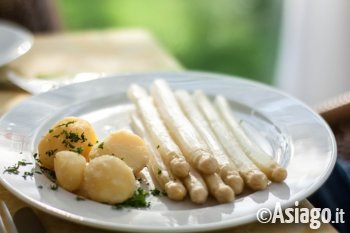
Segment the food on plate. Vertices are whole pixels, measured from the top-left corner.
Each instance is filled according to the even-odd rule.
[[[187,91],[181,90],[175,92],[175,94],[180,105],[185,114],[194,126],[200,135],[205,141],[210,149],[217,160],[219,165],[218,173],[224,182],[228,185],[234,190],[235,194],[239,194],[243,191],[244,183],[237,169],[235,164],[231,161],[226,153],[222,147],[219,143],[216,137],[212,131],[207,121],[202,114],[198,108],[191,95]],[[219,179],[215,178],[217,180]]]
[[[86,165],[86,160],[82,155],[75,152],[67,151],[60,151],[56,153],[54,160],[54,169],[58,183],[61,186],[65,189],[72,192],[76,191],[80,188],[83,181],[84,173]]]
[[[220,203],[226,203],[234,201],[236,195],[240,194],[246,186],[254,190],[261,190],[267,187],[269,180],[273,182],[281,182],[287,177],[287,171],[251,140],[234,117],[227,101],[223,96],[217,96],[214,105],[202,91],[195,91],[192,96],[188,91],[178,90],[174,94],[165,81],[159,79],[154,81],[151,87],[151,96],[140,86],[133,83],[128,90],[128,96],[135,106],[135,111],[130,112],[131,127],[134,132],[127,130],[120,130],[110,133],[103,141],[97,142],[95,133],[90,123],[83,119],[75,117],[67,117],[57,122],[41,140],[38,145],[39,163],[45,168],[55,171],[58,184],[67,190],[95,201],[112,204],[116,208],[128,206],[135,207],[149,207],[146,197],[150,194],[141,187],[152,182],[155,189],[147,188],[150,193],[157,195],[163,194],[173,201],[183,201],[188,193],[191,202],[198,204],[204,204],[210,195]]]
[[[135,176],[133,172],[137,173],[147,165],[148,161],[149,153],[143,140],[138,136],[130,131],[122,130],[114,132],[107,136],[104,142],[96,143],[96,136],[90,123],[83,119],[75,117],[66,117],[55,124],[43,138],[40,142],[38,147],[39,153],[39,161],[40,165],[49,170],[54,170],[58,184],[65,189],[96,201],[113,204],[118,204],[128,200],[134,195],[136,187]],[[57,190],[57,184],[53,185]]]
[[[235,199],[235,194],[233,190],[227,185],[223,182],[221,178],[217,173],[212,173],[214,174],[203,174],[203,177],[207,185],[209,191],[212,196],[220,203],[226,203],[231,202]]]
[[[155,80],[152,85],[151,90],[152,96],[158,111],[170,134],[178,145],[189,163],[201,172],[207,174],[211,174],[217,171],[218,165],[217,161],[215,159],[205,143],[199,136],[194,127],[184,115],[177,102],[175,97],[166,82],[162,80]]]
[[[89,156],[90,160],[92,160],[100,156],[105,155],[111,155],[115,156],[124,161],[127,165],[131,167],[135,175],[139,172],[147,165],[149,157],[149,152],[142,138],[128,130],[120,130],[115,132],[110,133],[103,141],[98,143],[94,146],[90,152]]]
[[[282,182],[287,177],[287,173],[286,169],[282,167],[272,159],[270,155],[269,155],[253,142],[250,140],[240,125],[236,120],[228,104],[226,99],[222,96],[216,96],[214,103],[217,110],[226,124],[229,128],[233,134],[243,150],[262,172],[264,172],[269,179],[274,182]]]
[[[236,165],[239,170],[241,175],[244,179],[248,187],[254,190],[259,190],[267,188],[268,180],[265,174],[249,159],[241,148],[233,134],[229,130],[224,124],[220,118],[214,107],[209,100],[205,94],[201,91],[196,91],[194,94],[194,98],[200,109],[208,121],[210,126],[228,154],[233,161]]]
[[[52,170],[54,167],[54,162],[55,154],[60,151],[67,151],[65,150],[76,152],[83,155],[86,159],[87,158],[92,146],[96,143],[96,135],[93,128],[89,122],[83,119],[75,117],[66,117],[54,124],[52,128],[48,131],[40,141],[38,147],[38,152],[39,158],[41,165],[47,168]]]
[[[187,192],[186,190],[187,188],[191,201],[195,203],[200,204],[204,203],[207,199],[208,195],[208,191],[205,182],[199,173],[190,167],[190,170],[185,178],[181,178],[183,182],[186,187],[183,191],[183,185],[180,180],[175,178],[171,172],[164,164],[161,157],[159,156],[157,151],[154,149],[154,145],[151,145],[150,140],[144,127],[141,120],[134,114],[131,117],[132,126],[145,140],[151,146],[151,150],[150,162],[148,166],[149,170],[153,175],[161,186],[163,186],[169,198],[175,200],[183,199]],[[165,183],[165,185],[162,184]]]
[[[180,149],[172,139],[168,131],[162,121],[153,103],[152,99],[148,96],[146,92],[143,88],[135,84],[130,86],[128,90],[128,95],[129,97],[135,105],[138,113],[146,131],[147,131],[151,143],[156,146],[158,151],[162,158],[165,164],[171,171],[175,176],[180,177],[186,177],[189,172],[190,166],[185,159]]]
[[[141,121],[134,113],[131,117],[131,122],[133,130],[143,137],[148,148],[150,153],[149,160],[147,167],[150,173],[160,186],[165,192],[170,199],[178,201],[184,199],[187,193],[186,189],[180,180],[175,178],[170,170],[168,170],[154,145],[151,144],[147,132],[143,126]]]
[[[96,201],[105,203],[114,204],[121,203],[132,197],[136,189],[135,178],[132,169],[124,162],[120,159],[114,156],[108,155],[102,155],[90,161],[88,165],[86,166],[84,174],[83,188],[89,198]]]
[[[206,202],[208,197],[208,190],[205,182],[201,175],[195,169],[191,167],[190,170],[189,175],[182,180],[189,194],[190,198],[192,202],[198,204],[202,204]]]

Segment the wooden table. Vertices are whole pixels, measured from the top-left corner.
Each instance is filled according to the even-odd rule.
[[[7,69],[15,70],[24,76],[30,78],[42,76],[54,76],[60,74],[73,74],[81,72],[99,72],[118,73],[169,70],[177,70],[181,69],[181,65],[160,47],[150,34],[142,30],[112,30],[108,31],[86,32],[66,34],[48,35],[37,35],[35,38],[35,44],[30,52],[16,61],[8,65]],[[252,232],[273,233],[277,232],[290,233],[300,233],[315,232],[309,228],[308,224],[262,224],[258,222],[254,222],[249,224],[233,228],[221,230],[215,232],[230,232],[245,233]],[[66,221],[40,211],[36,210],[42,221],[48,233],[57,233],[61,232],[70,233],[96,233],[111,232],[80,225]],[[0,85],[0,115],[5,113],[18,103],[31,95],[3,81]],[[4,200],[8,205],[12,215],[19,209],[27,205],[7,191],[0,184],[0,199]],[[320,228],[316,232],[324,232],[331,233],[337,231],[329,224],[322,224]],[[312,205],[306,200],[301,202],[300,207],[312,208]]]

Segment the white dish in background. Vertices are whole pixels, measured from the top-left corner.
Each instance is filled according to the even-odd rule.
[[[0,67],[12,61],[26,53],[32,47],[33,41],[33,37],[31,33],[27,30],[14,23],[2,20],[0,20]]]
[[[10,191],[24,201],[37,208],[64,219],[86,225],[113,230],[145,232],[165,232],[206,231],[239,225],[256,220],[256,211],[262,207],[273,209],[277,201],[284,207],[294,205],[295,201],[304,199],[320,187],[330,174],[336,158],[336,145],[332,132],[324,121],[315,113],[301,102],[270,87],[254,82],[228,76],[207,73],[187,72],[177,73],[157,73],[125,75],[97,80],[66,86],[28,99],[20,104],[0,120],[0,168],[1,183]],[[202,89],[209,95],[222,94],[228,99],[251,136],[266,150],[273,152],[275,159],[288,169],[288,177],[283,184],[270,184],[266,190],[239,196],[231,204],[217,204],[213,200],[204,205],[194,205],[188,201],[180,202],[173,202],[164,197],[150,197],[151,207],[146,209],[128,209],[116,210],[107,205],[91,201],[76,201],[75,195],[60,188],[56,191],[50,189],[50,180],[43,175],[35,174],[33,178],[24,179],[19,175],[3,174],[4,167],[13,165],[22,159],[34,162],[33,155],[40,137],[49,129],[52,124],[64,116],[73,115],[85,118],[91,122],[101,139],[113,130],[128,127],[128,116],[133,107],[128,100],[125,92],[132,82],[148,87],[154,78],[165,78],[173,89]],[[31,169],[35,165],[29,165],[20,169],[22,172]],[[42,189],[38,188],[42,184]]]

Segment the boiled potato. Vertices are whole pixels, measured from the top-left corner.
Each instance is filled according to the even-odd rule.
[[[135,190],[135,178],[133,174],[132,169],[121,160],[120,159],[110,155],[104,155],[90,161],[85,170],[84,179],[84,190],[90,199],[97,201],[106,203],[115,204],[120,203],[125,201],[132,196]]]
[[[119,131],[113,132],[108,135],[103,142],[98,143],[94,146],[90,152],[89,156],[90,160],[102,155],[107,155],[105,154],[113,155],[123,160],[126,164],[132,168],[134,173],[136,174],[140,171],[147,165],[149,157],[149,153],[147,148],[142,138],[135,134],[129,131],[125,130],[121,130]]]
[[[55,154],[54,163],[54,169],[58,183],[61,186],[65,189],[72,192],[78,190],[83,182],[84,173],[86,165],[86,159],[81,155],[75,152],[67,151],[60,151]]]
[[[92,146],[96,143],[96,135],[90,123],[83,119],[75,117],[66,117],[54,124],[45,136],[40,140],[38,148],[39,160],[43,166],[49,169],[54,169],[54,157],[57,152],[66,150],[70,151],[74,151],[82,155],[87,159]]]

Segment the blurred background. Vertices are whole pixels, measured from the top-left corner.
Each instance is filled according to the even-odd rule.
[[[132,1],[128,0],[104,0],[103,2],[94,0],[62,0],[57,2],[62,19],[63,27],[67,30],[77,30],[96,29],[116,27],[122,28],[139,27],[148,29],[171,54],[187,69],[204,70],[238,75],[268,83],[272,83],[281,15],[281,0],[268,0],[264,1],[258,0],[220,0],[216,1],[208,0],[193,0],[189,1],[167,0]]]
[[[11,19],[24,25],[34,32],[98,30],[116,28],[140,28],[148,30],[166,50],[186,69],[216,72],[235,75],[273,85],[295,96],[310,105],[314,106],[330,98],[350,90],[350,81],[348,77],[350,72],[350,0],[317,0],[312,1],[294,0],[193,0],[189,1],[167,0],[134,1],[130,0],[58,0],[0,0],[0,18]]]
[[[246,78],[274,86],[300,99],[311,107],[326,106],[323,110],[337,109],[327,115],[329,124],[332,115],[334,123],[350,114],[350,0],[344,0],[181,0],[149,0],[145,1],[125,0],[0,0],[0,18],[12,21],[22,25],[34,33],[37,43],[41,33],[68,33],[51,36],[51,44],[41,39],[41,48],[36,48],[43,56],[35,64],[30,57],[13,67],[22,69],[34,63],[30,69],[44,71],[44,79],[57,78],[57,73],[49,73],[48,77],[45,68],[60,66],[69,71],[83,58],[93,58],[81,72],[88,72],[87,69],[99,62],[104,72],[115,65],[91,53],[91,46],[82,45],[83,49],[76,57],[70,55],[71,50],[78,50],[85,33],[80,33],[79,39],[66,38],[70,32],[94,31],[93,35],[101,35],[92,39],[94,47],[100,47],[100,41],[107,38],[102,29],[122,29],[139,28],[151,34],[161,46],[168,52],[186,69],[223,73]],[[349,209],[349,199],[344,198],[349,189],[340,167],[336,165],[335,173],[325,186],[325,198],[318,193],[311,199],[320,206],[326,204],[335,207],[346,206],[335,201],[343,201]],[[123,71],[129,72],[133,71],[130,64],[141,63],[151,56],[143,56],[139,48],[132,43],[124,43],[131,38],[126,36],[118,47],[110,48],[111,43],[103,44],[104,50],[95,50],[116,60],[116,53],[126,61],[117,61],[119,68]],[[336,133],[340,158],[349,158],[350,125],[347,118],[345,123],[340,123]],[[75,40],[74,46],[69,46],[68,39]],[[4,38],[0,35],[0,44],[6,44]],[[326,111],[315,108],[324,117]],[[331,197],[329,190],[341,196]],[[344,226],[337,226],[344,232],[349,232]],[[20,82],[27,84],[33,81],[24,79]],[[5,96],[3,103],[7,104],[9,98]],[[163,53],[156,56],[162,58],[167,57]],[[35,82],[42,79],[37,74]],[[53,56],[56,51],[62,56]],[[121,69],[127,63],[126,70]],[[114,43],[117,36],[111,39]],[[0,82],[2,77],[0,69]],[[343,176],[337,177],[338,173]]]

